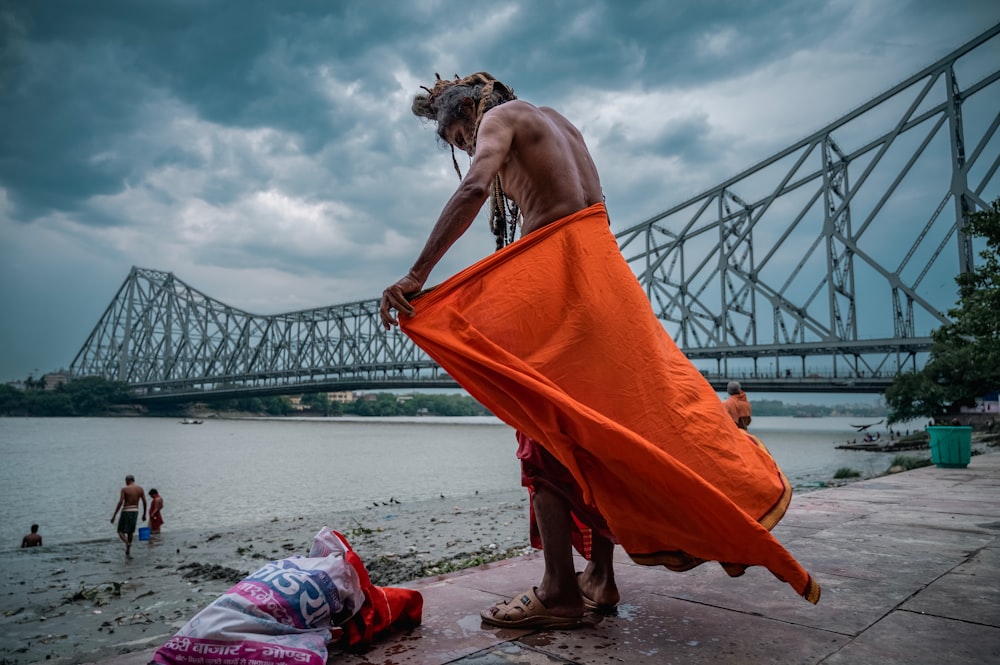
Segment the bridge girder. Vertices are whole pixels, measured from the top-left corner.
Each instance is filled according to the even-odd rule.
[[[807,391],[882,390],[900,370],[917,369],[931,347],[930,331],[944,323],[955,299],[954,275],[974,267],[973,242],[964,232],[965,217],[997,195],[1000,163],[1000,71],[996,56],[1000,23],[952,53],[818,131],[709,190],[617,234],[619,244],[668,332],[717,388],[731,375],[758,389]],[[134,267],[71,364],[74,376],[96,375],[127,382],[148,400],[190,400],[210,396],[456,385],[441,368],[399,331],[386,332],[379,323],[377,299],[272,315],[252,314],[218,301],[165,272]],[[937,190],[913,185],[914,176],[936,174]],[[944,251],[953,242],[958,255]]]
[[[930,331],[949,321],[945,313],[954,306],[954,275],[972,269],[974,256],[971,240],[963,231],[967,214],[985,208],[998,191],[1000,92],[997,52],[1000,23],[933,64],[832,123],[726,181],[618,234],[620,245],[668,331],[690,357],[715,360],[714,372],[729,372],[736,357],[756,370],[759,358],[794,345],[812,345],[809,355],[818,355],[825,342],[851,342],[877,338],[895,340],[898,346],[887,351],[863,344],[828,357],[835,372],[861,372],[889,366],[914,368],[930,345],[917,349],[910,341],[929,338]],[[916,176],[931,173],[938,188],[919,187]],[[956,242],[959,260],[945,248]],[[951,202],[955,216],[941,215]]]

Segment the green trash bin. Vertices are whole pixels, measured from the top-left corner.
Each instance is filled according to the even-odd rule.
[[[966,468],[970,461],[971,455],[971,438],[972,426],[927,426],[926,430],[930,438],[931,461],[939,468]]]

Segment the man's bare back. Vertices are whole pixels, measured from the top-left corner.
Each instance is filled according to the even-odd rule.
[[[140,498],[144,498],[144,489],[137,484],[133,483],[125,486],[121,490],[121,499],[123,504],[123,508],[138,507]]]
[[[517,203],[523,216],[522,236],[602,200],[603,194],[598,173],[579,131],[568,120],[551,108],[534,106],[527,102],[516,100],[494,108],[485,115],[480,127],[475,157],[469,176],[482,167],[484,176],[493,170],[498,153],[503,158],[498,166],[505,193]]]

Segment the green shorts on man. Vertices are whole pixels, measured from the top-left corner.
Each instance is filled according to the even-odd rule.
[[[138,518],[138,509],[132,510],[125,509],[121,512],[118,523],[117,530],[118,533],[132,534],[135,532]]]

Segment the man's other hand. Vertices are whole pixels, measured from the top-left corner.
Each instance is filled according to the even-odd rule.
[[[380,316],[382,324],[387,330],[398,323],[397,318],[392,315],[392,309],[411,317],[415,312],[406,295],[412,295],[420,290],[422,283],[409,274],[384,290],[381,300],[380,309]]]

